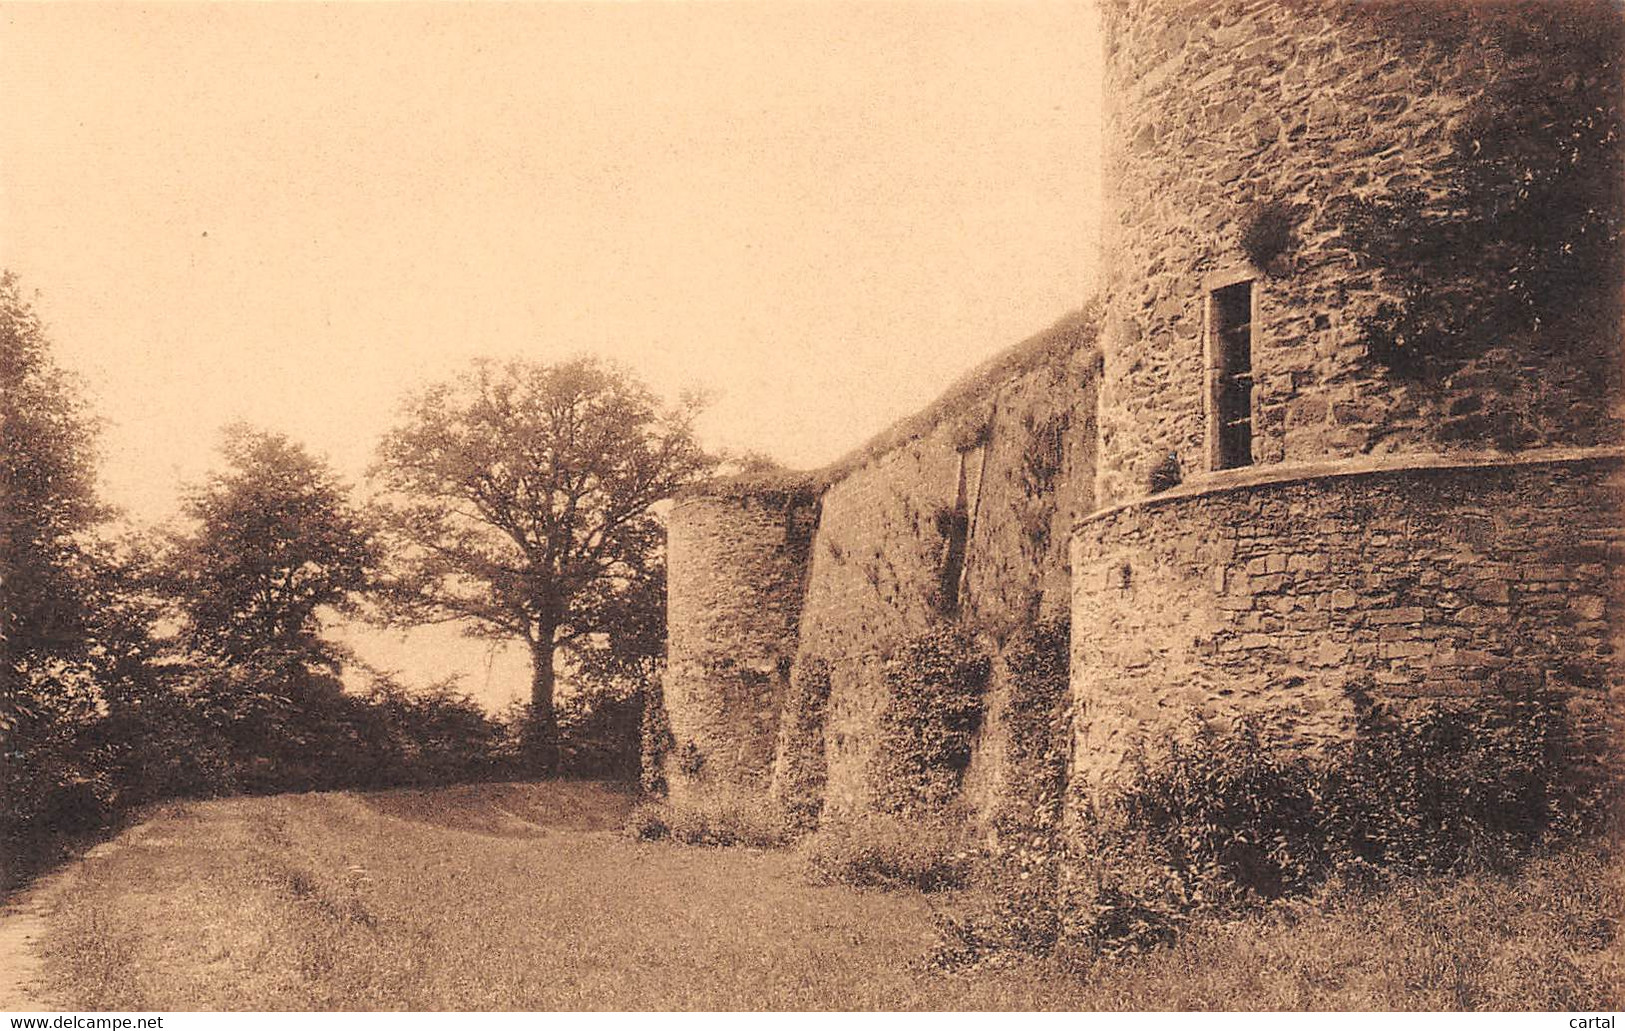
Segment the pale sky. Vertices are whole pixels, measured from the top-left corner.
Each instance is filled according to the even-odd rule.
[[[28,6],[0,5],[0,261],[34,291],[61,363],[84,375],[104,428],[103,493],[141,522],[172,515],[179,486],[212,468],[221,426],[239,420],[290,434],[358,481],[405,391],[451,374],[479,355],[550,360],[585,351],[620,360],[665,395],[696,386],[715,395],[701,428],[710,446],[759,449],[793,466],[822,465],[925,402],[977,361],[1041,329],[1086,299],[1093,279],[1100,57],[1092,10],[1081,4],[792,4]],[[491,702],[506,697],[480,670],[465,685]]]

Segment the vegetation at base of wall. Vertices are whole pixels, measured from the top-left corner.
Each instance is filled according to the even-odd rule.
[[[651,677],[646,685],[640,722],[640,786],[645,794],[652,797],[665,796],[668,787],[665,774],[665,760],[675,743],[664,701],[662,676],[658,674]]]
[[[827,769],[825,731],[831,685],[831,665],[823,658],[812,658],[794,666],[789,679],[789,694],[782,714],[777,752],[778,772],[774,784],[774,801],[785,813],[792,824],[801,830],[816,826],[823,808]]]
[[[803,852],[813,881],[883,889],[911,888],[929,893],[966,887],[971,879],[975,850],[964,822],[946,819],[905,819],[885,814],[868,813],[830,822],[804,841]]]
[[[1359,715],[1357,733],[1312,757],[1273,746],[1267,726],[1244,719],[1225,732],[1200,721],[1143,753],[1133,774],[1064,840],[1037,834],[1024,839],[1031,856],[1014,866],[993,849],[980,875],[994,896],[982,910],[945,924],[938,959],[946,963],[975,962],[1004,949],[1046,954],[1058,948],[1090,956],[1135,954],[1173,942],[1195,920],[1232,917],[1319,893],[1333,884],[1373,891],[1404,876],[1515,871],[1530,859],[1577,840],[1596,840],[1618,803],[1618,783],[1603,772],[1601,730],[1582,733],[1560,693],[1522,690],[1463,704],[1431,703],[1399,711],[1354,692]],[[1059,871],[1052,880],[1039,875],[1044,868]]]
[[[727,792],[714,792],[681,802],[667,800],[642,804],[634,811],[626,826],[627,833],[638,840],[650,841],[669,840],[679,844],[716,847],[740,846],[762,848],[776,848],[787,844],[795,835],[796,829],[782,809],[772,803]]]
[[[961,952],[978,955],[996,952],[1048,955],[1059,934],[1058,892],[1065,852],[1062,830],[1072,733],[1069,674],[1070,619],[1062,618],[1023,627],[1007,640],[1002,651],[1007,698],[1002,717],[1006,733],[1003,779],[1005,790],[991,821],[993,834],[978,852],[974,879],[984,892],[983,908],[971,916],[941,915],[938,961],[952,966]]]
[[[877,745],[867,774],[877,809],[899,816],[932,816],[942,813],[959,794],[963,775],[970,761],[973,737],[981,723],[990,662],[969,630],[956,624],[940,624],[903,643],[880,670],[889,695],[880,723]]]

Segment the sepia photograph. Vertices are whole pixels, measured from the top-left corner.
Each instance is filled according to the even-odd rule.
[[[1103,1014],[1522,1014],[1540,1028],[1614,1028],[1625,978],[1625,2],[1618,0],[604,0],[597,2],[6,2],[0,5],[0,998],[11,1028],[238,1029],[255,1014],[603,1014]]]

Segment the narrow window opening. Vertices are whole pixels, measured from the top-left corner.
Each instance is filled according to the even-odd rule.
[[[1252,465],[1252,326],[1253,282],[1246,281],[1216,290],[1211,295],[1212,364],[1213,388],[1212,412],[1215,430],[1214,466],[1217,470]]]

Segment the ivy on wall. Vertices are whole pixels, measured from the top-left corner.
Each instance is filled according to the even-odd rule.
[[[662,796],[666,794],[668,786],[665,774],[665,759],[675,743],[664,702],[662,676],[658,673],[650,677],[644,692],[644,704],[640,722],[641,756],[640,784],[645,795]]]
[[[779,757],[779,774],[774,783],[774,801],[783,811],[794,829],[806,830],[816,825],[823,808],[827,769],[825,731],[831,683],[831,666],[825,659],[815,657],[797,665],[791,673],[788,695],[780,724]]]
[[[940,815],[958,795],[972,752],[972,742],[984,714],[984,695],[990,671],[990,661],[967,629],[953,624],[941,624],[905,642],[882,666],[882,677],[890,695],[880,721],[878,743],[869,768],[870,791],[879,810],[902,816]]]
[[[1451,150],[1442,177],[1368,198],[1349,197],[1336,212],[1347,244],[1382,276],[1383,287],[1393,295],[1360,321],[1371,356],[1397,374],[1423,380],[1443,377],[1496,344],[1526,340],[1543,354],[1564,355],[1612,376],[1611,343],[1619,338],[1618,290],[1597,291],[1597,283],[1617,283],[1625,271],[1620,244],[1625,240],[1625,142],[1621,130],[1621,18],[1611,4],[1577,1],[1563,4],[1451,5],[1394,3],[1375,10],[1361,4],[1355,17],[1386,17],[1389,38],[1422,38],[1445,53],[1472,41],[1472,52],[1490,55],[1495,67],[1490,83],[1454,121],[1448,139]]]
[[[1060,821],[1068,773],[1070,747],[1069,670],[1070,618],[1063,617],[1023,628],[1011,637],[1002,652],[1009,694],[1004,716],[1008,737],[1005,755],[1007,794],[995,819],[1000,832],[1052,831]]]

